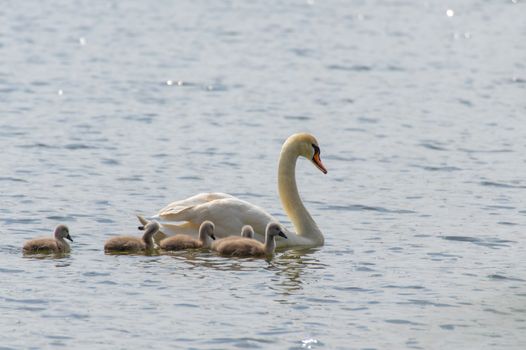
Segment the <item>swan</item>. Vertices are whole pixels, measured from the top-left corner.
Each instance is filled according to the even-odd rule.
[[[197,240],[192,237],[187,235],[181,234],[163,239],[160,243],[160,247],[165,250],[173,250],[171,251],[190,249],[206,248],[210,248],[211,244],[211,239],[215,241],[214,230],[214,224],[210,221],[206,220],[200,225],[199,232],[199,236]]]
[[[280,236],[286,239],[288,238],[283,232],[279,224],[274,222],[272,222],[267,225],[265,237],[265,244],[253,239],[241,238],[234,240],[226,240],[219,244],[213,247],[213,249],[222,255],[228,256],[247,257],[260,257],[272,255],[276,247],[275,236]]]
[[[265,240],[265,230],[268,222],[279,222],[265,210],[255,205],[230,195],[222,193],[201,193],[180,201],[176,201],[166,206],[150,219],[158,220],[161,224],[160,235],[173,235],[182,233],[197,237],[199,225],[205,220],[211,220],[215,225],[215,235],[220,239],[238,232],[245,225],[251,225],[255,232],[254,238],[261,242]],[[290,219],[296,232],[283,229],[289,239],[285,240],[279,240],[278,247],[288,247],[297,246],[312,247],[324,245],[324,236],[302,202],[297,187],[295,176],[295,170],[297,159],[301,157],[307,158],[321,171],[326,175],[327,171],[320,158],[320,148],[317,140],[313,135],[305,133],[298,133],[287,138],[282,147],[278,165],[278,192],[284,210]],[[144,217],[137,215],[139,221],[143,224],[148,222]]]
[[[70,245],[64,240],[67,239],[73,242],[73,241],[69,233],[69,229],[66,225],[60,224],[55,228],[54,233],[54,237],[50,237],[36,238],[26,242],[23,246],[24,253],[66,253],[70,251]]]
[[[119,236],[108,239],[105,243],[104,248],[105,252],[137,252],[151,250],[155,247],[154,246],[153,235],[159,230],[160,226],[156,221],[150,221],[143,227],[139,229],[146,230],[145,231],[142,237],[126,236]]]

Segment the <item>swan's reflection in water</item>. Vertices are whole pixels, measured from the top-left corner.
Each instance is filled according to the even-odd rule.
[[[258,258],[244,258],[222,257],[210,252],[196,251],[189,251],[169,253],[163,254],[169,256],[178,262],[185,264],[185,270],[194,270],[194,273],[199,271],[199,274],[209,274],[210,270],[223,271],[231,271],[237,273],[254,273],[254,278],[262,278],[262,283],[266,285],[269,289],[281,295],[285,296],[293,294],[302,289],[305,277],[311,281],[317,277],[312,275],[311,276],[310,271],[325,269],[327,266],[318,260],[316,256],[319,248],[306,248],[302,249],[291,249],[278,252],[271,258],[264,259]]]
[[[313,270],[325,269],[328,266],[317,260],[316,252],[321,248],[304,248],[302,249],[292,249],[284,252],[269,262],[267,270],[274,271],[275,275],[269,280],[274,283],[269,283],[269,288],[283,295],[290,295],[303,288],[304,280]],[[314,276],[308,276],[309,280]]]
[[[261,259],[256,259],[226,258],[218,256],[216,254],[209,252],[205,252],[197,250],[186,250],[188,251],[168,252],[162,254],[165,256],[169,256],[179,263],[185,263],[185,269],[194,270],[199,270],[204,268],[213,270],[226,271],[230,270],[233,271],[249,271],[256,270],[260,267],[256,262],[261,261]]]

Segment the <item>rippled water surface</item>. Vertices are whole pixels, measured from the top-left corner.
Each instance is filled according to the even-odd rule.
[[[136,1],[102,2],[80,1],[5,1],[0,8],[0,281],[0,348],[183,348],[206,349],[239,348],[310,349],[523,349],[526,342],[526,179],[526,2],[465,0],[447,5],[441,1],[240,1]],[[115,234],[137,234],[135,213],[152,214],[171,201],[205,191],[225,191],[260,205],[288,224],[276,193],[276,165],[281,144],[291,133],[308,130],[318,138],[328,174],[324,175],[305,160],[298,163],[297,176],[302,197],[327,238],[324,248],[281,251],[270,261],[220,258],[209,253],[139,256],[106,256],[102,250],[104,240]],[[73,237],[72,253],[63,257],[23,257],[20,249],[25,240],[50,233],[57,223],[68,223]]]

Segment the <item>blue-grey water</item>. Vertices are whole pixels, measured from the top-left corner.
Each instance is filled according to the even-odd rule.
[[[0,6],[0,349],[86,348],[99,349],[166,348],[218,349],[233,348],[324,349],[524,349],[526,342],[526,20],[526,1],[300,1],[5,1]],[[281,251],[270,261],[220,258],[210,253],[184,253],[168,256],[107,256],[102,250],[104,240],[116,234],[138,234],[135,213],[150,215],[171,201],[205,191],[228,192],[263,207],[287,224],[276,190],[276,165],[282,141],[297,131],[309,131],[318,137],[328,174],[324,175],[305,160],[298,163],[297,175],[301,194],[326,237],[325,247],[302,251]],[[68,223],[74,241],[71,254],[61,258],[25,258],[20,250],[24,240],[50,234],[56,223]]]

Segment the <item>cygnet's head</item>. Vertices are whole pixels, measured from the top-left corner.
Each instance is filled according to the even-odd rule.
[[[214,240],[216,239],[214,235],[215,225],[210,221],[206,220],[200,225],[199,232],[199,237],[205,238],[208,237],[212,238]]]
[[[254,231],[252,227],[253,226],[248,225],[244,225],[246,226],[243,226],[241,232],[241,236],[245,238],[254,238]]]
[[[145,234],[155,234],[160,229],[160,225],[157,221],[151,220],[153,221],[150,221],[144,226]]]
[[[287,237],[284,232],[283,232],[281,227],[278,223],[272,222],[268,224],[266,228],[266,233],[269,237],[274,238],[275,236],[279,236],[284,238],[287,239]]]
[[[54,237],[58,239],[65,238],[73,242],[73,241],[69,233],[69,230],[67,226],[63,224],[59,224],[55,229],[54,233]]]
[[[304,157],[311,161],[317,168],[325,174],[327,173],[327,171],[321,160],[320,155],[321,151],[318,142],[314,136],[310,134],[306,133],[299,133],[293,135],[288,138],[284,146],[286,145],[293,144],[297,147],[297,151],[299,155]]]

